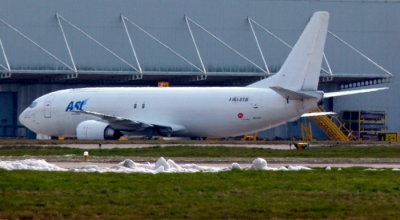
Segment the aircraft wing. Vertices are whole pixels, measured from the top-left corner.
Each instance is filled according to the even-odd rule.
[[[81,110],[77,111],[73,111],[75,112],[88,115],[95,116],[102,120],[107,121],[112,128],[121,130],[130,131],[135,131],[142,130],[148,128],[157,128],[161,133],[170,134],[170,133],[185,130],[185,127],[178,125],[172,124],[168,125],[155,123],[151,123],[124,118],[96,112]]]
[[[344,91],[334,92],[324,93],[324,96],[322,97],[327,98],[341,96],[357,94],[364,93],[373,92],[383,90],[390,89],[387,87],[381,87],[383,88],[378,88],[364,89],[356,90]]]
[[[134,120],[124,118],[105,114],[96,112],[80,110],[78,111],[73,111],[75,112],[88,115],[95,116],[103,120],[108,122],[112,128],[124,130],[135,130],[142,129],[150,127],[154,127],[155,125],[142,122]]]

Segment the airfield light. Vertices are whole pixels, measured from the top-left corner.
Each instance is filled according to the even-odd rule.
[[[83,156],[84,161],[87,161],[89,157],[89,152],[88,151],[84,151]]]

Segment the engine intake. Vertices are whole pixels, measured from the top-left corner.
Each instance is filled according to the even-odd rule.
[[[78,125],[76,129],[76,133],[77,139],[82,140],[115,140],[119,139],[122,135],[122,133],[118,130],[116,130],[110,127],[107,123],[94,120],[88,120],[80,123]]]

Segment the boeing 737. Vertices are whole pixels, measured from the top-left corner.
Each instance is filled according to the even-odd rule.
[[[73,137],[80,139],[117,139],[126,134],[142,134],[150,137],[155,135],[168,136],[209,137],[230,137],[269,129],[304,116],[314,116],[308,112],[317,107],[322,98],[376,91],[384,88],[340,92],[326,93],[317,90],[328,26],[329,12],[315,12],[295,45],[279,71],[270,77],[266,78],[244,87],[206,87],[197,88],[193,87],[179,88],[168,87],[154,88],[130,88],[126,87],[104,88],[86,88],[61,90],[44,95],[38,98],[18,116],[21,123],[36,133],[50,136]]]

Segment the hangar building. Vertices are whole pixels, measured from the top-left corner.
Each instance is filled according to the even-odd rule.
[[[327,107],[337,112],[353,110],[377,110],[386,112],[387,118],[386,127],[389,132],[399,132],[400,102],[397,102],[400,79],[395,77],[400,70],[400,22],[400,1],[380,0],[210,0],[148,0],[144,1],[138,0],[61,0],[57,1],[45,0],[1,0],[0,15],[0,137],[35,137],[32,133],[20,125],[17,119],[18,114],[36,98],[48,92],[66,88],[101,86],[156,86],[159,81],[168,81],[173,86],[243,86],[274,73],[278,70],[313,12],[320,10],[329,11],[331,15],[330,30],[325,51],[326,57],[321,74],[321,90],[330,91],[359,87],[389,86],[391,89],[372,94],[335,98],[326,102]],[[287,138],[294,135],[294,123],[268,131],[266,135]]]

